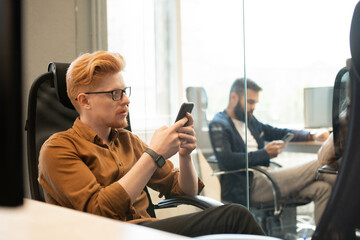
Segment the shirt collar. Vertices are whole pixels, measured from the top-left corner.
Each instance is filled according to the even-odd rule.
[[[98,145],[104,145],[102,140],[93,130],[80,120],[79,116],[75,121],[73,125],[73,128],[75,132],[84,139],[90,142],[94,143]],[[117,139],[119,134],[117,129],[111,129],[111,131],[109,137],[111,144]]]

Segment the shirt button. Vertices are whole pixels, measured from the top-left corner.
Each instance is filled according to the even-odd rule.
[[[122,166],[122,163],[120,161],[119,166]]]

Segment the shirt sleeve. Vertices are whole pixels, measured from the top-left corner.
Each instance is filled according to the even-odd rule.
[[[66,137],[61,137],[53,137],[47,141],[45,143],[41,150],[39,158],[39,181],[43,188],[45,193],[45,200],[51,203],[78,210],[125,221],[131,216],[132,209],[130,197],[117,181],[105,187],[100,185],[91,171],[85,163],[79,157],[74,146]]]
[[[309,131],[303,130],[297,130],[293,129],[281,128],[274,127],[268,124],[263,124],[259,122],[260,126],[264,133],[264,140],[270,142],[270,141],[279,140],[283,138],[287,133],[291,132],[296,136],[291,140],[295,142],[298,141],[309,141],[308,137]]]

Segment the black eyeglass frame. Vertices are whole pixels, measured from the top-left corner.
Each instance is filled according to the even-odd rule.
[[[126,87],[123,89],[118,89],[107,91],[91,92],[86,92],[83,94],[98,94],[111,93],[112,95],[112,100],[114,101],[118,101],[122,100],[124,94],[125,92],[125,95],[129,98],[131,94],[131,87]],[[116,91],[120,91],[119,90],[121,91],[120,99],[115,99],[115,95]],[[129,89],[128,92],[129,90],[128,95],[126,92],[128,88]],[[77,101],[77,97],[75,100]]]

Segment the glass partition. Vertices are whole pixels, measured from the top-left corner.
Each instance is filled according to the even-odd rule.
[[[133,130],[145,141],[149,141],[154,130],[163,125],[173,124],[178,109],[183,101],[195,101],[193,114],[195,121],[195,129],[198,141],[198,149],[211,166],[216,164],[209,136],[209,123],[217,113],[224,111],[229,103],[230,87],[236,78],[253,79],[262,89],[254,114],[259,121],[281,128],[304,129],[304,88],[331,87],[338,71],[345,66],[346,59],[350,57],[349,46],[349,33],[351,17],[357,0],[342,1],[308,0],[297,2],[282,0],[269,1],[263,0],[169,0],[107,0],[108,32],[108,49],[123,54],[127,62],[125,80],[132,88],[130,111]],[[316,152],[320,144],[309,150],[297,150],[290,144],[275,160],[286,168],[318,158]],[[295,234],[302,234],[306,237],[310,237],[314,227],[314,205],[311,203],[295,209],[298,217],[284,220],[296,225]],[[220,198],[219,186],[210,181],[203,194]],[[205,179],[210,176],[212,172],[204,172],[198,165],[199,176]],[[247,147],[247,138],[252,136],[245,136],[243,140]],[[219,174],[216,181],[222,181]],[[255,210],[250,205],[251,212]],[[216,195],[210,194],[214,190]]]
[[[181,0],[181,13],[180,17],[181,27],[182,75],[184,90],[187,94],[187,100],[195,102],[195,109],[194,113],[195,121],[195,128],[199,150],[209,162],[214,171],[230,170],[219,167],[219,159],[214,158],[214,152],[209,137],[210,131],[208,125],[215,115],[225,110],[229,102],[229,95],[231,86],[235,79],[243,77],[245,72],[244,52],[243,1],[235,0],[229,0],[225,1],[217,0]],[[219,175],[220,184],[222,176]],[[248,202],[243,204],[248,206]]]
[[[259,101],[254,114],[259,121],[281,128],[300,129],[305,129],[304,113],[305,89],[310,88],[332,88],[336,76],[339,70],[345,66],[346,60],[350,57],[349,38],[349,31],[352,14],[357,1],[327,1],[323,0],[295,2],[283,0],[269,1],[261,0],[245,1],[246,76],[260,85],[263,89],[259,94]],[[284,224],[281,229],[276,221],[273,222],[271,235],[279,236],[286,239],[310,238],[316,226],[316,205],[312,202],[305,204],[296,204],[294,209],[284,206],[280,218]],[[317,159],[317,150],[321,146],[321,142],[312,143],[314,149],[297,148],[295,143],[290,143],[281,154],[271,160],[281,164],[283,168],[295,167],[313,161]],[[331,125],[325,124],[308,130],[318,130],[322,128],[332,130]],[[332,99],[323,97],[317,101],[324,101],[324,107],[327,100],[332,105]],[[293,202],[281,195],[284,202],[291,206]],[[256,208],[249,208],[258,216]],[[312,105],[321,104],[318,102],[313,102]],[[321,114],[319,111],[312,114]],[[295,214],[296,218],[290,217]],[[294,184],[290,182],[285,184]],[[292,227],[294,223],[296,228]]]
[[[317,87],[332,86],[337,73],[345,64],[346,59],[350,57],[349,40],[349,31],[352,14],[356,1],[329,1],[323,0],[294,2],[283,0],[269,1],[261,0],[246,1],[246,38],[247,46],[246,53],[248,77],[253,79],[263,87],[256,113],[257,117],[267,123],[288,127],[304,127],[303,93],[305,87]]]

